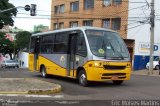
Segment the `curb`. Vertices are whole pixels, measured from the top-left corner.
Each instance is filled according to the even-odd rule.
[[[50,94],[57,93],[61,92],[62,89],[60,85],[56,85],[56,88],[52,89],[42,90],[43,89],[35,90],[29,90],[25,92],[0,92],[0,94],[36,94],[40,95],[45,94]]]
[[[40,80],[42,83],[44,82],[47,83],[51,85],[51,87],[47,88],[34,88],[36,89],[32,88],[27,90],[22,91],[18,91],[16,92],[17,89],[15,88],[13,88],[13,91],[0,91],[0,94],[38,94],[36,95],[49,94],[57,93],[61,92],[62,88],[61,85],[48,82],[46,81]],[[25,79],[32,81],[32,78],[21,78],[25,80],[27,80]],[[9,78],[9,80],[12,80],[12,78]],[[15,78],[13,79],[18,79],[16,78]],[[37,79],[35,80],[39,80],[39,79]],[[53,88],[52,85],[53,84]]]
[[[0,94],[28,94],[28,92],[0,92]]]
[[[135,75],[148,76],[156,77],[160,77],[159,72],[159,70],[153,70],[153,73],[152,74],[148,74],[148,70],[140,70],[138,71],[132,71],[132,73],[130,74]]]
[[[26,93],[29,94],[50,94],[57,93],[61,92],[62,89],[60,85],[56,85],[56,88],[52,89],[40,90],[42,89],[38,90],[30,90]]]

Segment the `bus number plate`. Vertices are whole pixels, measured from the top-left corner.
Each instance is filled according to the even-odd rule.
[[[117,80],[118,78],[118,76],[112,76],[112,80]]]

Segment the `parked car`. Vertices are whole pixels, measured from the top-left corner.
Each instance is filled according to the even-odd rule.
[[[153,69],[158,70],[159,68],[159,64],[158,60],[159,62],[159,57],[156,57],[153,61]],[[146,68],[149,69],[150,62],[149,64],[149,61],[146,65]]]
[[[15,67],[19,68],[19,62],[16,60],[6,60],[2,62],[1,65],[2,68],[8,68],[12,67],[15,68]]]

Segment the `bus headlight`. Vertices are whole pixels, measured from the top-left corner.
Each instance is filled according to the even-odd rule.
[[[102,62],[94,62],[94,66],[97,67],[101,68],[103,66]]]

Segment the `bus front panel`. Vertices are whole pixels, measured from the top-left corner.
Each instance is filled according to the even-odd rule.
[[[111,62],[95,61],[92,61],[88,62],[86,65],[85,63],[85,67],[87,67],[86,72],[87,76],[87,80],[92,81],[100,81],[115,80],[130,80],[131,70],[131,66],[130,62]]]

